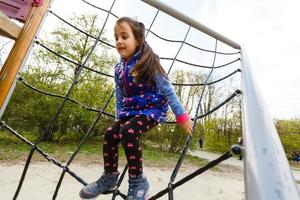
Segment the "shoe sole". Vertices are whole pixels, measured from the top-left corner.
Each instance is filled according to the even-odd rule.
[[[104,192],[102,194],[108,194],[113,192],[117,187],[114,187],[114,188],[107,190]],[[93,198],[89,198],[88,199],[86,198],[82,198],[81,196],[81,200],[94,200],[101,195],[100,193],[99,195]]]

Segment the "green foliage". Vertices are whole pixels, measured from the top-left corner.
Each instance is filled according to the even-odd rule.
[[[176,85],[174,88],[178,97],[180,101],[184,106],[187,112],[190,113],[197,105],[197,103],[200,97],[200,92],[203,88],[203,86],[183,87],[185,86],[180,85]],[[175,71],[171,74],[171,78],[173,82],[178,84],[189,83],[199,84],[202,83],[205,78],[205,76],[201,74],[193,72],[188,72],[180,70],[176,71]]]
[[[4,131],[0,131],[0,161],[11,161],[23,159],[26,159],[31,148],[29,145],[23,142],[12,134],[8,132]],[[40,149],[49,154],[49,155],[62,162],[69,160],[70,156],[76,149],[78,145],[78,141],[73,141],[73,138],[69,137],[59,143],[47,142],[43,142],[39,144]],[[152,166],[175,166],[177,160],[180,154],[176,154],[162,151],[147,145],[143,145],[143,155],[145,158],[145,164]],[[83,146],[76,159],[81,162],[102,162],[102,147],[100,141],[102,140],[100,137],[96,137],[90,140]],[[187,155],[185,159],[186,163],[198,166],[203,166],[206,162],[198,157]],[[122,148],[120,148],[120,163],[125,162],[126,159],[124,154]],[[41,156],[36,152],[33,159],[38,160],[45,161],[45,158]],[[33,139],[30,134],[25,133],[24,136]]]
[[[169,124],[162,124],[164,125],[159,125],[155,128],[145,134],[145,136],[144,140],[146,140],[150,143],[157,147],[161,150],[170,152],[177,153],[184,147],[187,136],[184,132],[179,125]]]
[[[300,152],[300,119],[292,119],[290,120],[280,120],[275,123],[277,130],[281,139],[281,141],[288,156],[289,158],[294,150],[296,152]]]
[[[9,103],[3,118],[10,126],[19,131],[27,131],[33,133],[37,138],[43,134],[43,140],[48,141],[59,140],[67,135],[71,135],[79,139],[86,133],[94,120],[97,113],[88,111],[86,108],[101,109],[113,90],[113,81],[103,76],[82,68],[81,73],[76,82],[71,93],[67,97],[81,103],[81,106],[69,101],[66,102],[57,118],[51,126],[48,125],[64,100],[39,93],[30,89],[20,82],[17,85]],[[61,25],[47,37],[51,39],[41,42],[46,46],[62,56],[67,58],[79,64],[71,63],[57,56],[43,48],[36,48],[31,57],[24,71],[21,75],[27,83],[40,90],[50,93],[65,96],[73,83],[80,69],[81,63],[94,70],[106,73],[112,68],[116,59],[107,53],[107,48],[99,44],[100,48],[96,48],[91,55],[89,54],[95,42],[93,38],[79,33],[71,27],[65,27]],[[81,27],[90,34],[96,36],[101,32],[96,26],[98,20],[96,15],[83,15],[72,19],[72,23]],[[96,133],[101,133],[111,120],[103,116],[101,122],[97,124]],[[114,106],[113,102],[108,107],[105,112],[114,113]],[[107,41],[104,37],[100,39]],[[88,58],[88,62],[84,62]]]
[[[241,98],[234,98],[228,102],[222,107],[220,112],[222,116],[216,117],[212,117],[204,121],[202,129],[204,133],[204,144],[205,148],[214,151],[222,152],[230,150],[231,145],[237,143],[238,137],[242,136],[241,117]]]
[[[230,150],[230,148],[232,144],[236,144],[238,139],[241,135],[241,131],[242,130],[237,127],[232,127],[232,125],[237,122],[232,121],[234,120],[232,119],[226,121],[232,124],[225,129],[223,129],[225,121],[224,119],[211,119],[205,123],[205,141],[204,139],[205,148],[213,151],[224,152]]]

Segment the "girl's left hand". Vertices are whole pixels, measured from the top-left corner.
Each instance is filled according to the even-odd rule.
[[[188,120],[180,124],[181,127],[183,128],[185,132],[191,135],[192,135],[193,129],[193,123],[191,119]]]

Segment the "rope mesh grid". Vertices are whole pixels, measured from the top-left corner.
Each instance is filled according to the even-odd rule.
[[[58,167],[62,169],[62,172],[53,195],[52,199],[56,199],[66,172],[82,184],[86,186],[87,182],[70,169],[70,166],[84,144],[94,130],[96,125],[104,115],[113,118],[114,115],[106,111],[114,96],[114,90],[112,90],[108,98],[103,100],[103,104],[98,108],[94,108],[71,97],[73,89],[79,84],[78,80],[84,71],[88,71],[107,78],[112,82],[113,75],[89,67],[89,60],[96,48],[101,48],[99,44],[103,45],[112,50],[115,48],[110,42],[103,39],[104,30],[110,26],[108,25],[110,19],[116,20],[119,15],[112,13],[118,1],[112,0],[109,9],[105,9],[86,0],[82,0],[82,3],[100,11],[105,14],[104,21],[98,36],[92,35],[80,27],[76,26],[52,10],[49,10],[49,14],[56,18],[67,26],[94,40],[94,44],[85,58],[83,63],[79,63],[71,58],[65,56],[51,49],[38,38],[35,42],[34,49],[39,47],[49,52],[69,65],[76,66],[77,70],[75,75],[65,95],[58,94],[41,89],[27,82],[24,77],[20,76],[19,81],[35,92],[55,98],[62,99],[50,121],[38,140],[34,143],[28,140],[8,125],[2,120],[1,126],[31,147],[19,184],[13,199],[17,199],[23,183],[26,177],[26,174],[34,153],[37,152]],[[147,31],[147,39],[151,45],[151,39],[155,38],[154,41],[154,51],[157,45],[159,46],[163,43],[167,43],[167,46],[173,44],[177,45],[172,57],[164,52],[159,53],[162,64],[167,63],[164,67],[169,66],[166,71],[172,76],[171,71],[182,70],[179,66],[182,65],[189,71],[193,71],[200,72],[194,69],[209,70],[204,77],[201,83],[179,83],[173,82],[174,87],[178,87],[182,86],[187,87],[201,86],[201,91],[197,103],[197,108],[193,109],[191,114],[195,117],[191,118],[194,122],[193,129],[194,130],[198,120],[203,118],[211,114],[216,111],[242,92],[238,89],[234,89],[234,91],[228,91],[229,96],[224,100],[216,105],[211,109],[205,112],[201,109],[200,105],[208,86],[218,83],[233,77],[233,75],[240,71],[239,66],[239,51],[234,50],[226,52],[218,51],[218,41],[213,38],[209,39],[214,41],[213,50],[203,48],[191,43],[189,36],[198,31],[186,24],[186,29],[182,30],[183,34],[183,39],[166,38],[156,33],[156,21],[165,19],[165,15],[159,10],[153,8],[153,16],[150,20]],[[67,102],[74,104],[88,111],[95,112],[96,115],[91,125],[83,138],[65,165],[45,152],[39,145],[45,135],[53,125],[62,111]],[[229,151],[225,153],[219,158],[200,168],[191,174],[176,182],[175,180],[184,158],[192,140],[192,136],[188,136],[184,148],[172,173],[168,187],[148,199],[156,199],[168,193],[170,199],[174,199],[173,190],[179,186],[221,162],[232,156]],[[125,200],[127,196],[118,189],[122,181],[127,170],[127,165],[126,165],[119,181],[117,189],[113,193],[112,200],[119,196]],[[197,52],[205,52],[198,57],[189,58],[189,52],[183,52],[183,49],[192,49]],[[213,72],[226,68],[222,72],[222,78],[217,78],[213,77]],[[198,64],[204,55],[210,55],[205,64]],[[217,60],[219,56],[225,56],[230,58]],[[170,120],[166,123],[175,123],[175,121]],[[161,42],[156,43],[159,39]],[[141,3],[145,6],[149,5]]]

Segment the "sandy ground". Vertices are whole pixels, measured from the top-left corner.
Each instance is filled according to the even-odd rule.
[[[234,167],[222,167],[217,170],[210,170],[198,176],[181,186],[175,189],[174,194],[174,199],[181,200],[193,200],[197,199],[216,200],[240,200],[244,199],[244,188],[243,183],[242,168]],[[29,200],[51,199],[62,170],[50,163],[46,162],[39,162],[30,165],[26,178],[18,199],[21,200]],[[18,184],[24,165],[24,163],[14,164],[2,163],[0,166],[0,200],[7,200],[12,199]],[[150,197],[166,187],[169,181],[172,169],[161,169],[145,166],[144,172],[147,176],[151,186]],[[60,200],[79,200],[78,193],[82,186],[80,183],[68,174],[66,174],[59,192],[57,199]],[[85,181],[90,182],[97,178],[100,174],[103,167],[95,164],[87,166],[80,164],[73,164],[69,167],[79,176],[82,177]],[[176,181],[196,170],[196,168],[185,166],[179,171]],[[127,189],[127,180],[126,178],[120,188],[123,193],[126,193]],[[111,199],[111,195],[106,195],[96,198],[106,200]],[[166,195],[158,199],[168,199],[168,195]],[[116,199],[122,199],[120,196]]]
[[[199,199],[212,200],[244,200],[244,192],[243,169],[242,162],[234,158],[230,158],[222,163],[217,169],[209,170],[198,176],[181,186],[175,189],[174,194],[174,199],[179,200],[195,200]],[[21,191],[17,200],[45,200],[52,199],[53,194],[62,171],[61,169],[49,162],[33,162],[30,166]],[[24,165],[23,161],[22,163],[0,163],[0,200],[11,200],[16,190]],[[173,168],[157,168],[145,166],[144,172],[147,176],[151,185],[150,192],[150,197],[163,189],[167,187]],[[83,185],[66,173],[58,194],[57,200],[79,200],[78,193]],[[102,166],[99,164],[91,164],[75,163],[70,166],[70,169],[87,182],[91,182],[98,178],[102,172]],[[198,169],[190,166],[184,166],[180,169],[175,182]],[[193,154],[209,160],[215,159],[218,155],[199,151]],[[119,190],[126,194],[128,185],[126,177]],[[111,199],[112,195],[103,195],[96,198],[100,200],[106,200]],[[300,180],[300,171],[295,170],[294,175],[297,180]],[[167,200],[169,196],[165,195],[158,199]],[[122,199],[120,196],[116,199]]]

